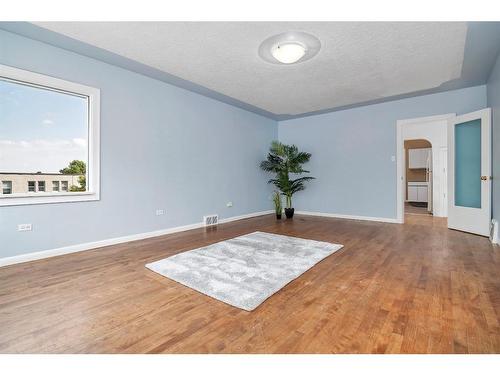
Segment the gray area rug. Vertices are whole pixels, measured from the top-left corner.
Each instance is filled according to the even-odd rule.
[[[323,259],[343,247],[341,245],[261,232],[252,233],[172,256],[146,265],[151,270],[211,297],[236,307],[249,311],[253,310],[273,294]]]

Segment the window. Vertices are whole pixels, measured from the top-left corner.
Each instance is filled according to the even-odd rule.
[[[2,181],[2,193],[5,194],[12,194],[12,181]]]
[[[36,190],[36,188],[35,181],[28,181],[28,192],[35,192]]]
[[[0,195],[0,205],[10,205],[99,200],[99,107],[100,93],[97,89],[39,74],[0,65],[0,179],[11,181],[8,196]],[[52,188],[45,186],[52,181]],[[67,176],[66,181],[61,181],[63,176]],[[62,190],[65,194],[59,194]],[[35,192],[41,194],[29,194]]]

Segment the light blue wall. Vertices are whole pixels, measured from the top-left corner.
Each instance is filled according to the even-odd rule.
[[[312,152],[312,157],[307,169],[318,179],[311,182],[305,191],[297,193],[294,204],[297,210],[303,210],[327,213],[387,218],[396,218],[396,162],[391,161],[391,156],[396,156],[396,120],[452,113],[462,114],[487,107],[486,85],[475,87],[399,100],[320,115],[279,122],[278,131],[280,142],[296,144],[305,151]]]
[[[264,117],[123,69],[64,50],[0,30],[0,63],[49,75],[99,88],[101,92],[101,200],[96,202],[0,207],[0,257],[4,257],[173,227],[199,222],[204,214],[217,213],[224,218],[270,209],[269,187],[266,183],[267,176],[259,170],[258,164],[265,156],[270,142],[277,137],[277,123]],[[32,223],[34,230],[30,232],[16,232],[19,223]],[[164,208],[168,213],[163,216],[155,216],[156,208]],[[225,207],[228,200],[235,205],[231,208]]]
[[[265,183],[268,177],[257,168],[259,162],[265,157],[270,141],[277,138],[286,143],[294,143],[313,154],[309,168],[318,179],[310,183],[307,190],[297,194],[293,204],[298,210],[392,218],[396,217],[396,163],[390,160],[396,152],[396,121],[400,119],[449,113],[464,113],[487,107],[486,86],[481,86],[389,102],[276,123],[272,120],[232,106],[108,64],[0,30],[0,63],[101,88],[101,201],[95,202],[7,207],[0,208],[0,258],[9,256],[168,228],[199,222],[203,214],[217,213],[223,218],[270,209],[270,187]],[[499,141],[499,61],[488,83],[489,105],[494,107],[494,148],[500,150]],[[16,232],[18,223],[33,223],[33,232]],[[495,177],[499,178],[499,151],[494,151]],[[494,212],[498,218],[500,198],[494,201]],[[157,207],[168,211],[164,216],[155,216]],[[228,201],[235,203],[232,208],[225,207]],[[495,186],[495,195],[499,197],[499,186]]]
[[[492,167],[493,183],[493,217],[498,220],[500,220],[500,146],[500,56],[499,56],[488,80],[487,85],[488,106],[492,108],[492,124],[493,163]]]

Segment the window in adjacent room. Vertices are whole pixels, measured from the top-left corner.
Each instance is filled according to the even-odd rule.
[[[43,75],[0,65],[0,180],[10,182],[9,186],[2,184],[3,191],[10,191],[0,196],[0,205],[8,205],[95,200],[99,199],[99,100],[100,94],[98,89]]]

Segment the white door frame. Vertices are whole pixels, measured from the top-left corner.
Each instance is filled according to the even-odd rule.
[[[442,201],[441,212],[444,214],[442,215],[448,217],[448,188],[447,186],[448,182],[448,178],[441,180],[441,189]],[[447,175],[448,171],[448,165],[447,167],[448,159],[448,149],[443,147],[440,150],[440,157],[439,168],[441,172]]]
[[[426,123],[440,121],[448,121],[456,116],[455,112],[447,114],[432,116],[408,119],[398,120],[396,125],[397,151],[396,155],[397,167],[396,203],[397,211],[396,219],[398,223],[404,223],[404,219],[405,175],[404,146],[404,136],[403,128],[407,125],[413,125],[419,123]],[[437,152],[439,155],[439,145],[436,145],[431,142],[433,150],[433,159]],[[426,137],[421,137],[422,139],[426,139]]]

